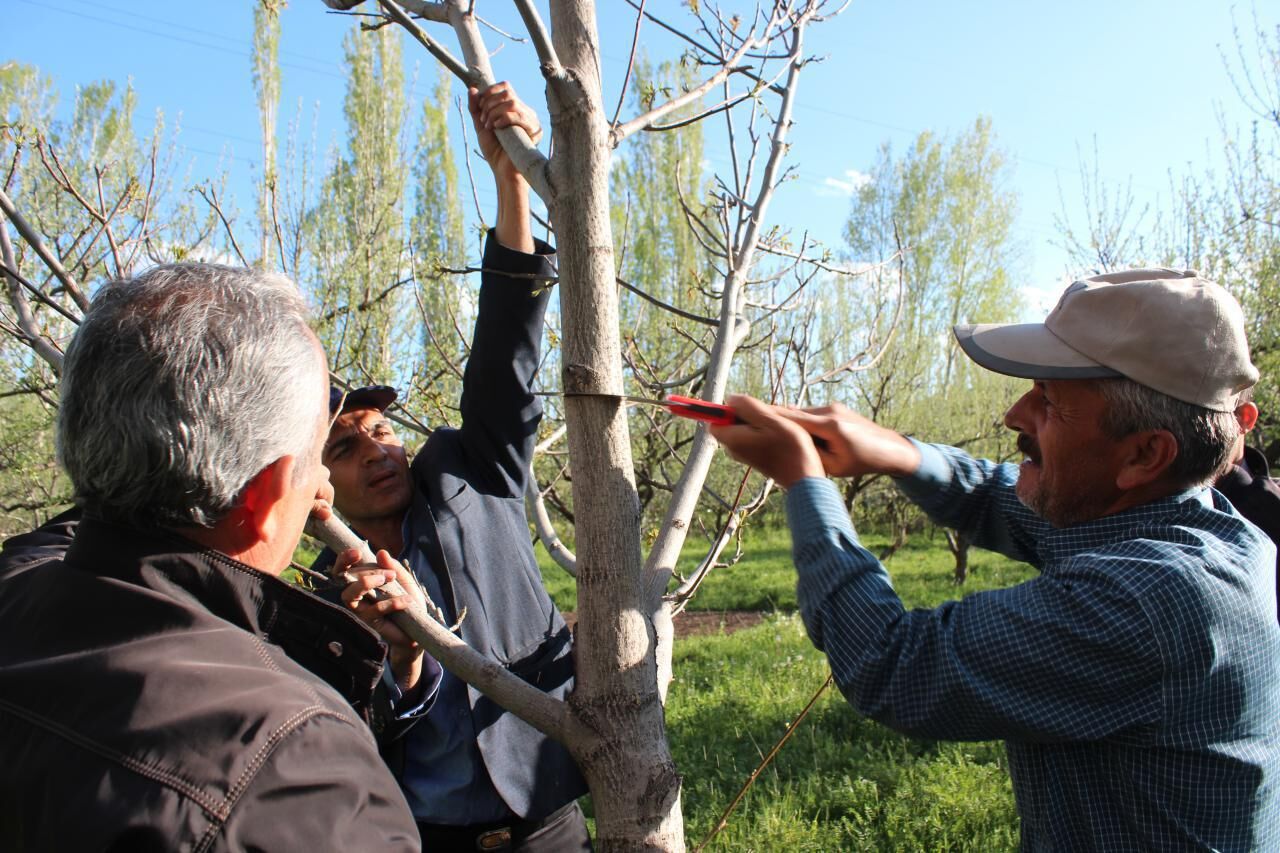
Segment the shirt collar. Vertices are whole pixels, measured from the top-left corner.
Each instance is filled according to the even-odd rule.
[[[1139,537],[1138,529],[1159,520],[1172,521],[1175,517],[1186,512],[1213,508],[1212,497],[1207,487],[1200,487],[1187,490],[1106,516],[1061,528],[1050,527],[1039,543],[1040,556],[1046,564],[1069,558],[1077,554],[1110,544]]]

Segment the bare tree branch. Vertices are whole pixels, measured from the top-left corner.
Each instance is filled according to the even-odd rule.
[[[694,322],[714,327],[720,325],[717,319],[694,314],[675,307],[649,294],[638,287],[619,277],[615,277],[616,282],[624,288],[663,310]]]
[[[0,256],[3,260],[3,273],[9,284],[9,300],[17,317],[17,325],[24,338],[33,351],[51,367],[57,375],[61,375],[63,355],[52,343],[40,333],[22,287],[31,287],[17,272],[17,264],[11,241],[6,228],[0,227]]]
[[[526,506],[532,519],[537,537],[554,561],[572,577],[577,578],[577,558],[558,535],[546,507],[545,494],[539,487],[532,463],[528,475],[525,496]],[[544,452],[562,438],[568,430],[562,423],[551,435],[536,446],[534,456]]]
[[[249,267],[249,265],[235,238],[232,227],[225,215],[218,200],[216,190],[211,184],[206,188],[196,186],[195,191],[200,195],[217,215],[223,226],[232,248],[243,266]]]
[[[549,81],[553,81],[558,85],[562,85],[569,79],[556,53],[551,40],[540,18],[532,0],[513,0],[531,38],[538,57],[542,74]]]
[[[6,193],[0,189],[0,209],[13,224],[21,237],[37,254],[53,274],[62,282],[63,286],[79,308],[83,311],[88,309],[89,302],[78,284],[65,269],[57,257],[48,250],[36,232],[19,213]]]
[[[377,0],[388,15],[405,29],[449,70],[469,87],[484,89],[496,82],[488,61],[487,52],[477,29],[473,12],[470,8],[464,10],[458,0],[449,0],[446,4],[447,17],[455,32],[467,63],[465,66],[419,27],[394,0]],[[547,160],[520,127],[506,127],[496,129],[495,133],[512,162],[526,179],[534,191],[545,200],[552,198],[552,189],[546,172]],[[548,78],[550,82],[567,85],[563,78]]]
[[[570,712],[566,703],[547,694],[512,673],[496,661],[483,656],[415,603],[411,608],[392,614],[390,618],[451,672],[505,707],[518,712],[527,723],[560,742],[567,744],[571,737],[579,740],[594,737]],[[308,521],[307,533],[318,538],[338,553],[353,547],[359,549],[365,562],[376,562],[368,545],[332,515],[326,522]],[[394,580],[381,587],[388,596],[404,595],[404,591]]]
[[[42,303],[58,312],[77,325],[80,323],[80,318],[41,290],[38,286],[31,282],[6,263],[0,271],[14,281],[20,284]]]
[[[651,124],[644,128],[647,132],[666,132],[676,130],[699,122],[709,117],[729,110],[756,94],[754,89],[732,98],[727,99],[714,106],[696,114],[677,121],[665,124]]]
[[[898,289],[894,316],[884,342],[877,354],[865,363],[860,363],[860,356],[845,363],[811,380],[807,380],[803,383],[806,388],[819,383],[827,382],[844,373],[870,370],[881,360],[891,345],[902,316],[905,299],[905,257],[896,221],[894,225],[895,238],[898,248],[896,255],[899,264]]]
[[[400,25],[444,66],[467,86],[481,88],[488,84],[454,57],[445,47],[425,33],[408,15],[400,5],[392,0],[377,0],[391,19]]]
[[[816,12],[817,3],[809,3],[794,21],[789,56],[787,85],[774,124],[770,152],[760,183],[760,188],[741,238],[728,253],[730,268],[723,291],[720,324],[709,362],[703,397],[717,402],[723,399],[733,352],[748,332],[746,324],[739,322],[741,280],[750,266],[759,236],[759,228],[774,192],[774,176],[788,147],[786,141],[790,126],[790,118],[802,65],[804,28]],[[705,429],[700,427],[686,465],[678,482],[658,537],[646,562],[646,583],[651,593],[661,597],[670,578],[687,534],[689,521],[711,462],[715,444]],[[730,228],[725,220],[726,235]]]
[[[710,90],[738,71],[738,64],[751,46],[758,42],[752,39],[745,42],[738,52],[727,60],[722,68],[701,84],[653,109],[628,121],[614,127],[610,132],[610,144],[615,148],[628,136],[651,125],[663,116],[699,100]]]
[[[610,121],[610,128],[616,128],[621,111],[624,105],[627,91],[634,64],[638,46],[642,22],[644,18],[644,7],[647,0],[640,0],[626,69],[619,93],[618,101],[613,115]]]
[[[639,14],[686,42],[707,56],[716,56],[715,52],[690,36],[686,33],[666,23],[643,9],[644,3],[638,3],[634,0],[625,0],[628,4],[637,9]],[[764,82],[761,78],[748,70],[744,69],[740,73],[757,82]],[[777,95],[782,95],[782,88],[774,84],[768,84],[772,92]]]

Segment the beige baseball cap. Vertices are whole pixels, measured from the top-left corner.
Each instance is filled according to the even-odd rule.
[[[1194,270],[1136,269],[1091,277],[1071,283],[1043,324],[959,325],[953,329],[961,348],[977,363],[999,373],[1031,379],[1078,379],[1122,376],[1181,401],[1216,411],[1234,411],[1239,393],[1257,383],[1259,373],[1250,360],[1242,310],[1233,296],[1218,284],[1201,278]]]

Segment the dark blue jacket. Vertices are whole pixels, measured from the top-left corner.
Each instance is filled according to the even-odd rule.
[[[435,570],[453,613],[467,612],[459,633],[470,646],[551,695],[564,699],[573,687],[573,663],[570,631],[545,590],[535,558],[522,499],[543,408],[530,389],[539,361],[543,319],[548,299],[547,283],[508,275],[555,276],[552,248],[540,242],[535,256],[508,250],[491,237],[486,245],[476,327],[465,374],[461,404],[462,428],[437,428],[410,464],[414,490],[410,511],[411,533]],[[515,814],[536,821],[585,793],[585,785],[567,750],[469,686],[468,695],[480,751],[495,789]],[[334,556],[326,549],[312,568],[326,572]],[[403,758],[390,761],[398,776],[403,770]]]

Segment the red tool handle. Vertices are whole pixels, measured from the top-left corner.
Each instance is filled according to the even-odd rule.
[[[724,426],[743,423],[729,406],[710,402],[694,398],[677,395],[669,395],[663,400],[666,407],[675,415],[707,423],[711,425]]]
[[[669,395],[663,400],[669,411],[678,416],[706,422],[712,425],[725,426],[745,423],[729,406],[678,395]],[[826,440],[817,436],[811,436],[815,446],[822,450],[828,450],[828,444]]]

